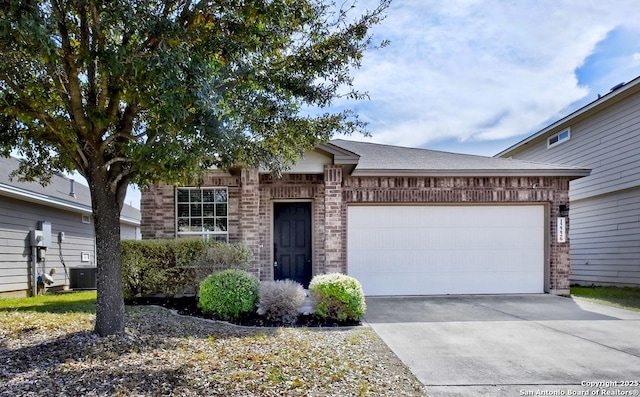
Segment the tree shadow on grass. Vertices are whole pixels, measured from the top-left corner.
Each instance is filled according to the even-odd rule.
[[[141,365],[134,360],[119,360],[120,357],[127,357],[137,351],[148,350],[149,346],[141,347],[120,337],[106,339],[98,338],[89,331],[73,333],[51,341],[14,349],[0,349],[0,359],[3,363],[3,369],[0,373],[0,384],[6,385],[4,389],[19,395],[171,395],[175,389],[187,384],[188,379],[183,376],[182,364],[174,365],[164,365],[160,362],[149,365]]]
[[[181,390],[190,389],[190,377],[185,376],[181,366],[176,368],[146,369],[113,368],[105,366],[100,368],[95,367],[86,369],[74,370],[65,370],[63,374],[51,371],[46,377],[39,377],[35,379],[20,380],[11,386],[11,390],[20,390],[22,395],[69,395],[73,396],[92,395],[102,396],[121,395],[180,395]]]
[[[188,349],[190,344],[185,341],[196,339],[208,344],[210,340],[233,338],[273,337],[278,329],[240,327],[200,319],[176,316],[161,308],[143,308],[127,315],[127,334],[100,338],[89,330],[70,333],[44,341],[37,335],[28,335],[32,332],[47,332],[42,330],[26,330],[18,337],[22,340],[19,347],[12,347],[9,340],[0,340],[0,384],[7,385],[9,391],[17,391],[19,395],[119,395],[167,395],[180,394],[180,388],[190,388],[191,380],[185,369],[191,363],[191,352],[180,354],[175,362],[167,362],[163,355],[168,351]],[[31,336],[37,342],[27,345]]]

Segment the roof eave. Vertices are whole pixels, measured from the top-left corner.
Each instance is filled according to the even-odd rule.
[[[543,170],[539,169],[527,170],[520,170],[516,169],[512,170],[476,169],[446,170],[420,170],[400,169],[396,170],[382,169],[373,169],[359,170],[357,169],[350,175],[355,177],[364,176],[375,176],[394,177],[399,176],[422,177],[503,177],[507,176],[524,177],[567,177],[578,178],[588,176],[592,170],[586,169],[553,169]]]
[[[53,197],[32,192],[12,186],[0,184],[0,195],[17,199],[50,207],[88,215],[92,215],[92,208],[83,204],[73,203]],[[120,216],[120,222],[128,224],[138,226],[140,225],[140,220],[124,216]]]
[[[492,157],[503,157],[512,155],[516,152],[523,146],[536,140],[540,139],[546,135],[550,135],[558,131],[568,127],[579,119],[583,118],[603,107],[608,106],[631,95],[640,90],[640,76],[620,88],[608,93],[546,127],[543,129],[527,137],[519,142],[496,154]]]
[[[137,219],[132,218],[125,216],[120,216],[120,222],[128,225],[135,226],[139,226],[141,225],[141,221]]]
[[[316,148],[332,155],[333,159],[335,165],[357,165],[361,156],[355,153],[331,143],[322,143],[318,145],[317,144]]]
[[[46,195],[36,193],[16,187],[0,184],[0,194],[2,195],[20,199],[24,201],[35,203],[81,213],[86,214],[91,214],[92,210],[90,206],[70,202]]]

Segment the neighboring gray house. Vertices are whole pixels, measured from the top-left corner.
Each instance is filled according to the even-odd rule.
[[[640,77],[626,84],[616,86],[607,94],[496,155],[500,157],[578,166],[592,169],[591,176],[570,181],[570,229],[572,270],[571,277],[572,283],[583,285],[640,285]]]
[[[45,254],[45,262],[37,264],[38,273],[55,269],[54,282],[50,287],[62,288],[76,282],[80,288],[90,286],[92,280],[86,279],[95,273],[95,244],[89,188],[61,175],[54,175],[50,184],[44,187],[38,183],[30,182],[18,182],[17,178],[9,179],[8,175],[19,166],[17,158],[0,158],[0,295],[24,295],[31,290],[32,248],[30,232],[38,227],[40,222],[49,222],[51,232],[51,240]],[[139,239],[140,211],[126,204],[121,215],[121,239]]]

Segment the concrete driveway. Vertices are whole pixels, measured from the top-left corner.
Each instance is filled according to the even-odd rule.
[[[617,309],[580,300],[549,295],[497,295],[491,296],[385,297],[368,297],[365,320],[426,387],[429,397],[448,396],[607,395],[640,395],[640,312]],[[629,382],[618,384],[597,382]]]

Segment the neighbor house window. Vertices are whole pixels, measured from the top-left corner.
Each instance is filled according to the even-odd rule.
[[[177,233],[178,237],[202,237],[206,239],[212,239],[224,241],[228,241],[228,192],[226,188],[177,188],[176,192],[177,220]]]
[[[548,139],[548,148],[569,140],[570,138],[570,129],[568,128],[553,136]]]

